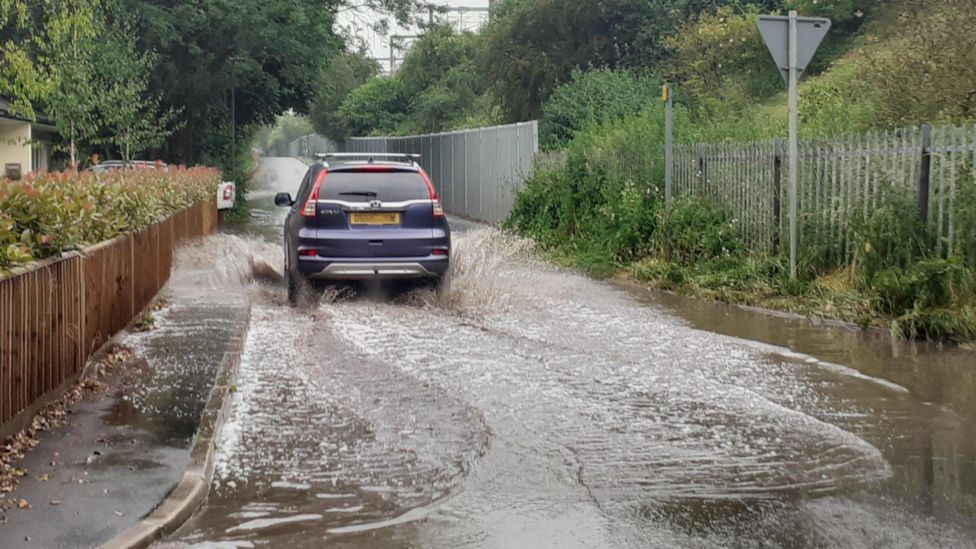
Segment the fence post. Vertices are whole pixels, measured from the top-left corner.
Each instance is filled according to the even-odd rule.
[[[782,139],[775,139],[774,144],[773,183],[773,220],[774,224],[773,237],[773,248],[776,253],[780,253],[780,243],[782,226],[781,209],[782,171],[784,145]]]
[[[918,185],[918,193],[917,197],[919,218],[922,223],[927,223],[928,219],[929,209],[930,179],[931,153],[933,130],[932,124],[924,124],[921,128],[921,158]]]
[[[708,178],[707,177],[708,166],[707,159],[707,144],[699,144],[698,151],[698,164],[700,184],[700,189],[704,196],[707,185]]]

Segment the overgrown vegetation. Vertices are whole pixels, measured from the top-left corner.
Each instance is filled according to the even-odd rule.
[[[610,276],[621,273],[656,287],[732,303],[752,305],[844,320],[865,326],[886,325],[901,337],[969,341],[976,338],[976,271],[959,255],[944,259],[930,255],[932,238],[927,225],[918,221],[914,201],[909,197],[894,197],[857,225],[852,246],[856,258],[849,267],[809,259],[798,280],[790,279],[787,259],[781,255],[751,253],[733,219],[721,209],[691,196],[673,201],[665,224],[663,206],[653,193],[635,192],[636,180],[620,178],[613,183],[604,178],[613,172],[600,166],[599,156],[591,155],[597,166],[583,171],[578,151],[564,169],[542,172],[532,179],[517,204],[509,225],[539,241],[556,259],[598,276]],[[589,205],[580,205],[589,196]]]
[[[783,255],[753,252],[741,239],[736,220],[714,203],[694,198],[676,199],[665,221],[662,202],[651,197],[641,200],[642,212],[621,216],[611,208],[630,204],[633,186],[655,195],[663,179],[654,167],[660,160],[663,135],[657,122],[660,105],[651,104],[640,114],[615,123],[598,123],[605,114],[587,115],[582,130],[566,144],[569,159],[564,166],[537,172],[519,199],[509,224],[541,242],[557,258],[595,274],[622,273],[655,286],[698,296],[845,320],[864,325],[887,325],[899,337],[968,340],[976,339],[976,255],[971,241],[976,232],[976,187],[970,174],[964,174],[956,198],[958,230],[953,249],[940,256],[932,228],[919,220],[914,192],[890,188],[886,199],[865,218],[855,218],[850,228],[852,241],[810,238],[801,241],[798,280],[791,280]],[[831,15],[836,26],[802,85],[801,134],[810,138],[927,122],[971,121],[976,75],[962,69],[956,79],[945,73],[959,62],[973,67],[974,44],[951,28],[963,21],[976,22],[976,4],[951,0],[910,0],[895,2],[845,1],[791,3],[805,12]],[[754,15],[768,7],[727,4],[680,21],[677,32],[666,37],[667,54],[652,70],[677,84],[676,138],[680,142],[747,142],[786,136],[786,113],[782,82],[755,28]],[[819,234],[817,216],[802,219],[804,234]],[[619,237],[630,233],[636,219],[644,220],[634,242]],[[547,102],[543,103],[542,124],[546,124]],[[636,156],[631,152],[639,146],[646,152]]]
[[[0,272],[44,258],[56,256],[64,251],[106,240],[124,233],[141,229],[205,199],[211,198],[222,178],[217,169],[170,167],[167,171],[147,169],[108,172],[97,175],[91,172],[73,172],[32,174],[19,181],[0,179]]]

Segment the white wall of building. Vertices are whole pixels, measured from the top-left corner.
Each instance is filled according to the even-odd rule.
[[[30,140],[32,139],[30,122],[0,119],[0,176],[5,172],[5,168],[8,163],[19,163],[23,174],[33,170]]]

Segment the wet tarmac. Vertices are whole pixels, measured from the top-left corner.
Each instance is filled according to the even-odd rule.
[[[186,278],[194,278],[194,270],[178,267],[172,284],[163,291],[171,300],[154,313],[155,329],[147,332],[124,331],[116,341],[132,353],[125,366],[105,379],[106,390],[89,393],[71,409],[66,423],[41,434],[39,445],[16,465],[28,472],[12,496],[30,503],[30,509],[13,509],[0,519],[0,548],[90,548],[115,537],[150,513],[178,483],[189,461],[191,445],[229,339],[244,330],[247,301],[222,296],[184,295],[194,285],[186,283]],[[177,264],[181,264],[182,252],[177,255]]]
[[[292,159],[264,159],[259,172],[253,217],[199,251],[217,264],[209,276],[244,281],[254,305],[232,411],[221,437],[212,492],[200,511],[164,545],[210,547],[976,547],[976,353],[889,341],[884,338],[591,280],[540,262],[527,241],[457,220],[451,290],[441,296],[425,288],[400,289],[379,300],[356,287],[327,288],[322,299],[295,310],[286,306],[281,286],[247,281],[254,264],[281,265],[280,212],[269,206],[274,191],[294,191],[305,167]]]

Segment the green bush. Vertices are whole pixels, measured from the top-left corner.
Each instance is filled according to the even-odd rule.
[[[907,192],[900,192],[890,189],[883,201],[864,218],[855,217],[851,223],[854,233],[854,253],[855,263],[863,272],[869,283],[876,272],[889,268],[906,269],[918,261],[927,257],[932,244],[927,225],[919,219],[916,198]],[[860,210],[861,206],[855,205],[854,211]]]
[[[587,71],[575,70],[570,81],[557,87],[543,105],[540,121],[540,142],[543,148],[550,149],[561,146],[570,140],[585,127],[595,122],[613,121],[639,113],[646,106],[660,103],[661,79],[640,75],[634,71],[603,68]]]
[[[892,268],[886,269],[875,274],[870,281],[870,286],[876,294],[879,310],[888,315],[898,316],[916,308],[925,309],[944,308],[962,304],[969,299],[973,292],[973,271],[967,268],[957,259],[948,260],[940,259],[926,259],[911,265],[908,269]]]
[[[348,93],[339,108],[339,116],[351,136],[363,136],[373,134],[387,134],[394,133],[405,118],[406,104],[402,81],[397,76],[375,78]]]
[[[892,322],[892,331],[895,335],[909,339],[924,339],[938,341],[946,340],[960,342],[967,342],[976,341],[976,308],[968,306],[958,309],[940,309],[928,310],[920,308],[914,309]]]
[[[517,199],[509,225],[535,238],[545,246],[560,249],[575,258],[589,258],[583,264],[593,263],[594,249],[606,254],[604,261],[618,266],[642,257],[656,248],[655,237],[660,225],[661,183],[663,179],[663,155],[648,154],[649,150],[661,150],[664,132],[663,110],[656,107],[646,109],[637,116],[620,121],[599,123],[585,128],[567,146],[568,161],[556,170],[538,170]],[[687,112],[680,107],[675,110],[676,134],[681,135],[679,128],[687,127]]]
[[[686,196],[675,200],[670,210],[665,240],[670,245],[673,261],[692,263],[704,260],[739,255],[744,249],[744,245],[739,235],[739,230],[734,221],[729,219],[725,212],[710,203],[693,196]]]
[[[223,176],[216,169],[171,167],[166,171],[148,169],[108,172],[96,176],[91,172],[75,172],[30,174],[20,182],[0,178],[0,273],[36,260],[59,255],[62,251],[105,240],[127,232],[139,230],[207,198],[212,198]]]
[[[759,12],[757,6],[745,6],[746,11],[733,6],[722,6],[713,11],[704,11],[697,17],[685,21],[677,31],[665,41],[672,51],[666,67],[669,75],[689,91],[695,103],[709,109],[728,101],[742,102],[743,98],[760,99],[771,96],[783,88],[776,65],[770,62],[768,50],[756,28],[755,17]]]

